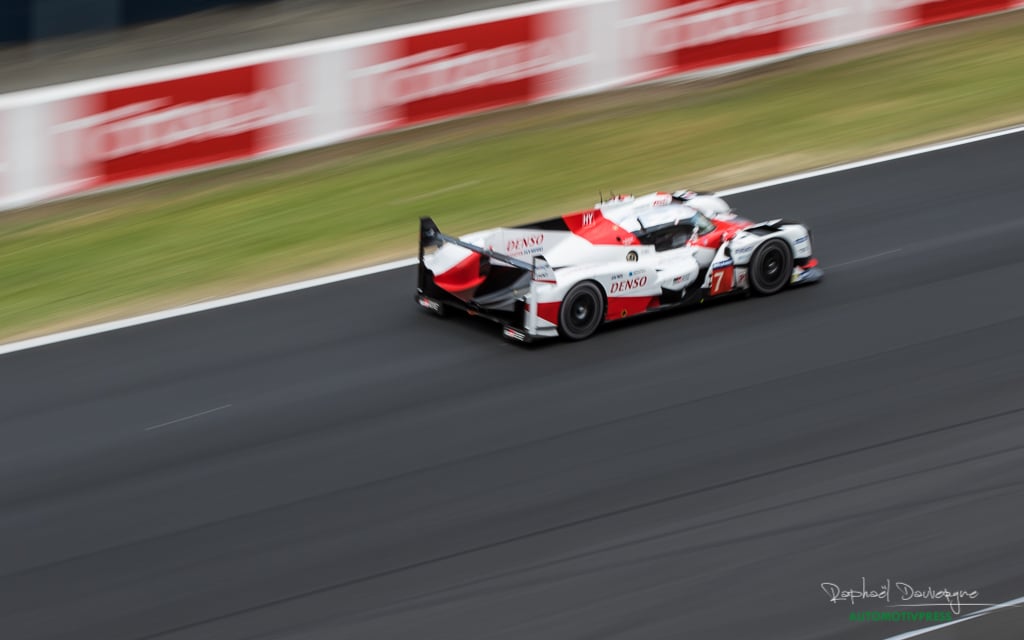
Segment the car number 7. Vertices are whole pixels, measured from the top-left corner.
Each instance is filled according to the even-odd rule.
[[[733,286],[733,278],[734,266],[730,266],[717,270],[713,271],[711,280],[710,295],[718,295],[726,293],[732,290]]]

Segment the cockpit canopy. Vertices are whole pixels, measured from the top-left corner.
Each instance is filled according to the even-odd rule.
[[[683,247],[690,239],[709,233],[715,229],[714,223],[702,213],[689,207],[681,206],[662,207],[661,209],[636,216],[637,229],[632,232],[643,244],[650,244],[655,246],[656,251],[663,251]]]
[[[711,218],[713,211],[704,211],[705,204],[725,206],[723,201],[712,195],[685,190],[673,193],[657,192],[638,197],[628,196],[618,196],[600,203],[599,207],[604,217],[637,237],[642,244],[655,245],[657,252],[682,247],[692,238],[709,233],[717,227]]]

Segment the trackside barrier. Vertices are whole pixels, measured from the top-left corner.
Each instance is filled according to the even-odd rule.
[[[501,107],[588,93],[715,67],[842,45],[925,26],[1015,8],[1013,0],[551,0],[198,62],[147,70],[0,96],[0,209],[235,162],[308,149],[366,135]]]

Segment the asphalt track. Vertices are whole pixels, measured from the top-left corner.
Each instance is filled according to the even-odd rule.
[[[1022,134],[733,196],[734,205],[752,217],[787,216],[809,222],[828,278],[818,286],[610,327],[588,342],[521,347],[501,341],[497,327],[474,319],[436,319],[412,304],[413,272],[406,269],[0,357],[0,638],[333,639],[880,638],[923,625],[850,621],[850,611],[888,610],[883,603],[831,604],[819,584],[893,581],[979,591],[978,602],[1001,602],[1024,594],[1024,300]],[[1020,637],[1023,616],[1013,610],[986,618],[985,638]],[[980,637],[968,621],[933,637]]]

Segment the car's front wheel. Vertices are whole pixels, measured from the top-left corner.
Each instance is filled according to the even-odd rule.
[[[581,282],[573,287],[564,298],[559,313],[559,333],[564,337],[571,340],[582,340],[592,335],[601,324],[604,306],[602,293],[598,285],[592,282]]]
[[[771,295],[776,293],[784,287],[790,279],[793,269],[793,258],[789,245],[783,240],[779,238],[772,238],[764,243],[756,250],[751,258],[749,266],[749,278],[751,286],[754,292],[760,295]]]

